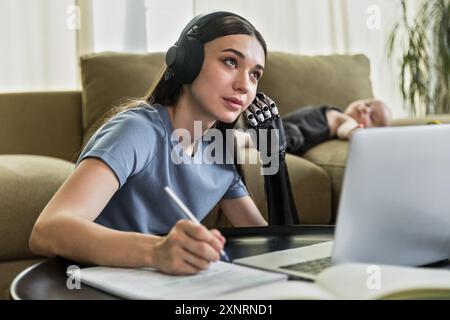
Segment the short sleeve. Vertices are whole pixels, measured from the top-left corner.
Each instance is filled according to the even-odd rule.
[[[249,194],[242,180],[240,175],[236,172],[233,180],[230,186],[227,191],[222,198],[227,199],[231,199],[240,198],[246,196],[250,195]]]
[[[120,188],[126,182],[127,178],[138,173],[149,164],[157,152],[162,142],[164,135],[164,131],[158,119],[158,113],[156,110],[147,108],[139,108],[135,109],[131,109],[117,115],[110,120],[95,133],[82,152],[76,164],[77,165],[83,160],[90,157],[99,158],[109,166],[118,178]]]

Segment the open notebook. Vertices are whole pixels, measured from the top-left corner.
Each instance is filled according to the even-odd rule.
[[[151,268],[131,269],[123,268],[99,267],[81,268],[81,282],[97,288],[123,298],[132,299],[169,299],[173,300],[184,299],[214,299],[222,295],[275,282],[287,282],[288,276],[286,275],[258,270],[229,263],[219,261],[211,265],[209,269],[201,272],[195,275],[183,276],[169,275],[158,272]]]
[[[418,268],[352,263],[333,266],[320,273],[317,277],[315,283],[288,280],[286,275],[269,272],[228,263],[218,262],[211,265],[210,269],[193,276],[176,276],[163,274],[149,268],[139,269],[132,269],[101,267],[81,268],[81,282],[121,297],[129,299],[216,299],[253,300],[276,299],[412,299],[441,298],[450,299],[450,270],[444,270],[428,268]]]

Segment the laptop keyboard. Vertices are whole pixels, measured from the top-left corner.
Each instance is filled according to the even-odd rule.
[[[331,266],[332,262],[331,261],[331,257],[327,257],[325,258],[317,259],[294,264],[287,265],[285,266],[281,266],[280,268],[288,270],[296,271],[311,274],[316,275],[325,269]]]

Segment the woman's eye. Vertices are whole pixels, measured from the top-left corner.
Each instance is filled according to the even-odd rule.
[[[253,75],[257,81],[258,80],[261,78],[261,73],[259,72],[254,72]]]
[[[236,67],[237,63],[235,59],[230,58],[226,58],[228,59],[225,59],[225,63],[233,67]]]

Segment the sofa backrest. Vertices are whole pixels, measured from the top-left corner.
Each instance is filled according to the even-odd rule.
[[[362,54],[350,55],[306,56],[277,52],[270,52],[267,58],[264,74],[259,85],[259,90],[269,95],[278,105],[283,115],[298,108],[310,105],[317,105],[328,104],[344,109],[351,101],[372,97],[372,91],[370,77],[370,64],[368,58]]]
[[[164,53],[136,54],[106,52],[83,56],[80,61],[83,90],[71,92],[49,92],[0,94],[0,154],[28,154],[45,155],[73,161],[80,150],[82,141],[97,122],[111,107],[130,97],[141,97],[145,95],[164,61]],[[353,100],[372,96],[369,60],[363,55],[302,56],[294,54],[270,52],[267,59],[265,73],[258,88],[273,98],[279,106],[283,115],[298,107],[327,103],[343,108]]]
[[[304,56],[293,54],[274,52],[269,52],[265,72],[260,83],[259,90],[271,96],[278,104],[283,115],[296,108],[308,105],[330,104],[343,108],[351,101],[372,96],[369,60],[363,55]],[[146,94],[157,73],[163,65],[164,59],[164,53],[140,54],[132,54],[107,52],[89,55],[81,57],[81,67],[83,90],[83,128],[86,136],[87,131],[112,107],[128,97],[141,97]]]
[[[154,78],[163,65],[165,56],[161,53],[139,54],[105,52],[98,54],[90,54],[81,57],[80,62],[82,81],[83,113],[83,124],[84,138],[86,138],[93,126],[98,126],[97,121],[101,119],[103,115],[115,105],[120,103],[127,98],[137,98],[142,97],[146,94],[152,83]]]

